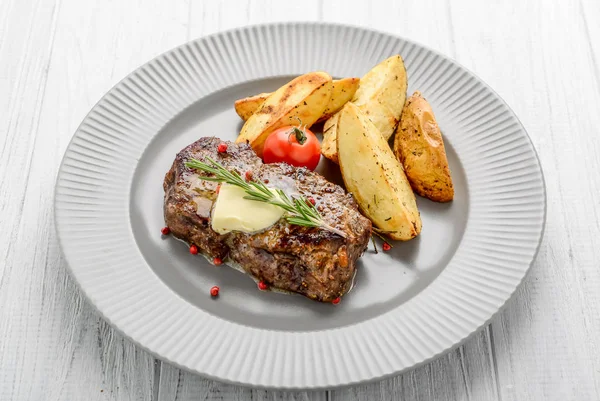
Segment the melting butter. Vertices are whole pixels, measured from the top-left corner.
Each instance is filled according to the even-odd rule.
[[[261,202],[244,199],[246,193],[243,189],[226,183],[222,184],[213,209],[211,221],[212,229],[216,232],[223,234],[233,231],[239,231],[250,233],[258,231],[267,228],[275,223],[282,217],[284,210],[276,206]]]

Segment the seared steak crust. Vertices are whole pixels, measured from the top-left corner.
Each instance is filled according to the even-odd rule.
[[[263,164],[249,145],[226,142],[228,146],[226,153],[218,153],[217,148],[222,141],[217,138],[201,138],[178,153],[171,168],[166,174],[163,186],[165,192],[164,213],[166,223],[174,236],[197,246],[199,250],[210,257],[229,258],[240,266],[249,274],[275,288],[298,293],[322,302],[329,302],[349,291],[355,271],[355,262],[366,249],[371,233],[371,222],[360,214],[353,198],[340,187],[326,180],[318,174],[303,168],[297,168],[284,164]],[[322,229],[290,225],[283,218],[267,229],[256,233],[233,232],[221,235],[212,230],[210,223],[210,215],[216,196],[216,183],[198,179],[197,172],[186,167],[184,163],[191,158],[205,160],[207,156],[216,160],[228,169],[234,169],[243,175],[246,171],[252,171],[253,180],[268,180],[268,185],[315,199],[317,207],[327,224],[346,232],[346,238]]]

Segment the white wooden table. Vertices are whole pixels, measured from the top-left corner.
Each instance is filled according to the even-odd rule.
[[[394,1],[303,0],[296,2],[247,0],[237,2],[180,0],[0,0],[0,375],[0,400],[308,400],[600,400],[600,69],[600,0],[503,2],[414,0]],[[342,22],[372,27],[408,37],[451,56],[488,82],[512,107],[532,137],[544,168],[548,195],[548,221],[539,256],[523,286],[491,324],[458,349],[425,366],[396,378],[360,387],[327,392],[287,393],[241,388],[202,379],[161,362],[130,343],[100,319],[83,298],[65,269],[52,223],[53,187],[59,163],[74,130],[94,103],[121,78],[147,60],[183,42],[216,31],[249,24],[284,20],[312,20]]]

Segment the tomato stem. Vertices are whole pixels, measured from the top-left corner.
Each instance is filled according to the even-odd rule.
[[[293,127],[292,131],[290,134],[290,135],[294,134],[297,141],[300,145],[302,145],[306,142],[307,138],[307,137],[304,132],[304,131],[296,127]]]
[[[289,143],[291,135],[295,135],[295,137],[297,141],[300,145],[303,145],[306,141],[308,139],[303,129],[302,128],[302,122],[300,118],[296,116],[295,117],[299,122],[299,124],[300,128],[294,126],[290,132],[288,139]]]

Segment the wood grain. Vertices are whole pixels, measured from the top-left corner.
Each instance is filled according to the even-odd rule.
[[[262,0],[183,2],[146,1],[0,0],[0,145],[0,224],[2,228],[0,281],[0,400],[101,400],[351,400],[600,400],[600,269],[600,220],[598,216],[600,183],[600,112],[600,2],[593,0],[553,2],[521,0],[518,5],[469,0],[386,2],[308,0],[294,3]],[[140,64],[170,48],[195,37],[243,25],[283,20],[320,20],[363,25],[408,37],[451,56],[481,77],[503,97],[521,119],[539,153],[548,189],[548,224],[539,255],[523,286],[491,325],[452,352],[409,373],[374,384],[326,392],[290,393],[248,389],[207,380],[162,363],[129,342],[107,325],[87,303],[68,274],[57,243],[52,220],[53,185],[62,155],[79,122],[103,93]]]
[[[226,384],[205,379],[174,367],[166,363],[162,363],[158,396],[158,400],[192,400],[196,401],[213,400],[259,400],[282,401],[306,401],[310,400],[321,401],[325,401],[327,398],[326,392],[289,392],[260,390]]]
[[[149,26],[171,24],[174,18],[172,6],[157,1],[143,28],[131,23],[129,12],[133,9],[119,11],[117,3],[65,1],[1,2],[0,78],[0,102],[2,153],[0,164],[1,182],[0,221],[9,241],[0,241],[0,252],[4,262],[0,266],[0,330],[3,340],[0,346],[0,400],[93,400],[150,399],[154,390],[155,359],[125,340],[103,321],[83,298],[68,274],[57,243],[52,218],[54,181],[62,155],[73,132],[86,113],[102,94],[133,68],[159,53],[185,40],[185,25],[178,31],[174,29],[151,38],[144,32]],[[136,7],[142,11],[149,3],[140,1]],[[160,7],[169,8],[166,19]]]
[[[453,19],[467,11],[479,15],[467,29],[457,29],[457,52],[459,59],[496,89],[521,118],[537,149],[544,170],[548,195],[548,215],[546,233],[539,255],[526,281],[506,309],[492,325],[502,400],[540,399],[557,400],[598,399],[600,373],[599,345],[600,320],[598,316],[600,277],[597,260],[600,256],[599,225],[596,194],[599,190],[598,170],[600,138],[590,133],[598,130],[600,115],[589,108],[600,101],[598,75],[588,29],[593,24],[596,31],[600,17],[598,2],[568,2],[545,4],[542,13],[537,2],[522,2],[519,13],[505,7],[464,4],[462,8],[453,8]],[[465,43],[466,38],[474,36],[485,39],[481,54],[474,54]],[[496,17],[507,22],[504,35],[497,35],[487,22]]]

